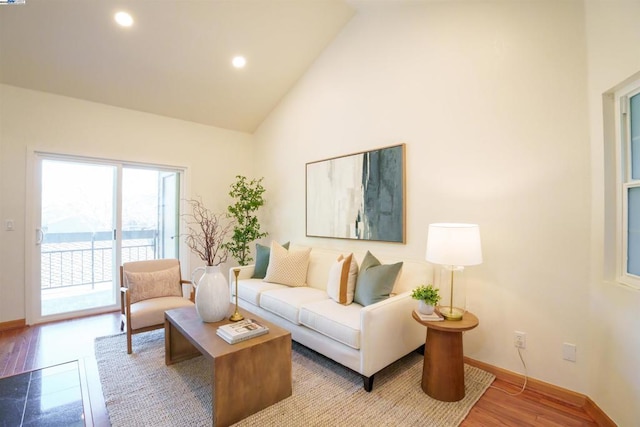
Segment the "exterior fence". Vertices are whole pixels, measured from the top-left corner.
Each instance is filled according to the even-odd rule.
[[[112,231],[90,233],[47,233],[41,245],[41,289],[47,289],[86,285],[112,281],[115,246]],[[145,260],[155,259],[158,251],[158,230],[132,230],[123,232],[122,247],[122,262]]]

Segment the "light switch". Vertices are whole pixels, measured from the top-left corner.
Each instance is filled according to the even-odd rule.
[[[14,231],[14,220],[9,219],[5,221],[5,229],[8,231]]]
[[[574,362],[576,361],[576,345],[569,343],[563,343],[563,359],[566,360]]]

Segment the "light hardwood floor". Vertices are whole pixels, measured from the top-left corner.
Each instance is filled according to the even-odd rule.
[[[0,332],[0,378],[75,360],[81,360],[89,391],[91,414],[87,414],[87,425],[104,426],[109,425],[94,357],[94,341],[95,337],[119,333],[119,312],[14,329]],[[494,388],[489,388],[477,403],[462,424],[463,427],[494,426],[597,426],[596,422],[581,408],[527,389],[519,396],[511,396]],[[492,385],[513,393],[519,391],[519,387],[497,379]]]

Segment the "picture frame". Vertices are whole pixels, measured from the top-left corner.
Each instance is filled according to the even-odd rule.
[[[406,243],[406,201],[405,168],[406,148],[404,143],[392,146],[306,163],[306,236],[402,243]]]

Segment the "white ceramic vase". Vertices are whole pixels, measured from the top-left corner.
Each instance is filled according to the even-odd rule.
[[[423,314],[429,315],[433,313],[435,307],[432,305],[425,303],[425,301],[421,300],[419,302],[418,311]]]
[[[191,278],[196,289],[195,296],[195,300],[196,310],[200,318],[205,322],[216,322],[225,318],[229,312],[230,302],[230,293],[228,284],[226,279],[222,273],[219,266],[197,267],[193,272]],[[196,275],[200,271],[205,271],[197,282],[194,280]]]

